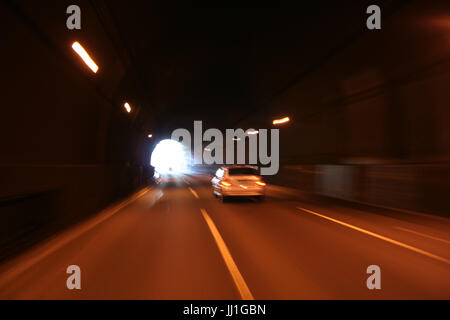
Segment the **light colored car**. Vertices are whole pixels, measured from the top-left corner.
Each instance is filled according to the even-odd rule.
[[[265,196],[266,183],[259,174],[256,168],[249,166],[229,166],[227,167],[222,167],[218,169],[214,177],[211,181],[214,194],[224,200],[225,200],[229,197],[256,197],[261,200],[263,200]]]

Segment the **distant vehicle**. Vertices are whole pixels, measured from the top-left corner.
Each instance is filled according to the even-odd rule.
[[[214,194],[219,197],[224,201],[231,197],[256,197],[260,200],[264,200],[265,194],[266,183],[260,175],[257,169],[251,166],[228,166],[226,167],[222,167],[218,169],[214,177],[211,181]]]
[[[179,175],[174,174],[171,170],[170,172],[164,173],[155,172],[154,178],[156,183],[158,184],[165,185],[173,185],[177,183],[178,180],[179,182]]]

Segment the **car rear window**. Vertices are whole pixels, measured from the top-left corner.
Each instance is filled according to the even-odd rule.
[[[232,168],[230,169],[229,170],[229,174],[230,176],[241,175],[259,175],[258,172],[258,170],[251,168]]]

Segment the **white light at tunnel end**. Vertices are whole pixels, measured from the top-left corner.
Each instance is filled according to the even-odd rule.
[[[158,143],[153,152],[151,158],[151,164],[155,169],[155,171],[161,174],[170,173],[174,174],[185,173],[188,171],[189,160],[187,156],[188,154],[184,149],[184,145],[172,139],[168,139],[162,141]]]
[[[279,170],[279,129],[249,129],[245,131],[242,129],[226,129],[224,135],[220,129],[211,128],[203,132],[203,125],[202,121],[194,121],[194,138],[193,143],[194,149],[192,153],[192,136],[189,130],[181,128],[173,131],[170,139],[161,141],[156,147],[152,155],[151,164],[159,173],[169,172],[173,173],[184,172],[188,172],[191,165],[254,165],[261,164],[261,175],[267,176],[276,175]],[[203,142],[211,142],[207,147],[203,147]],[[235,145],[237,147],[236,158],[235,155]],[[269,140],[269,131],[270,133],[270,145]]]

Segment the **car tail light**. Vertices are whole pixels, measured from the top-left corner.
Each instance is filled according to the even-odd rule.
[[[228,181],[224,180],[220,182],[221,185],[227,187],[231,186],[231,183]]]
[[[262,180],[260,180],[256,182],[257,185],[261,186],[265,186],[268,184]]]

